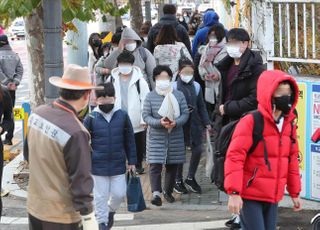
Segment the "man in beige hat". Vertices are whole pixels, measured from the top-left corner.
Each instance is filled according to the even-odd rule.
[[[89,139],[91,137],[78,118],[77,113],[87,106],[91,90],[96,88],[91,83],[88,70],[76,65],[69,65],[62,77],[50,77],[49,82],[59,88],[60,98],[50,104],[40,106],[31,114],[28,125],[28,133],[24,148],[25,159],[29,162],[30,176],[28,191],[27,209],[29,214],[29,229],[34,230],[98,230],[98,225],[93,211],[92,200],[93,180],[91,176],[91,161]]]

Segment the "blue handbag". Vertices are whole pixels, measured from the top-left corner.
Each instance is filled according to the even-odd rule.
[[[146,205],[145,202],[141,185],[140,178],[135,175],[136,174],[131,171],[127,173],[127,203],[128,211],[133,212],[140,212],[146,209]]]

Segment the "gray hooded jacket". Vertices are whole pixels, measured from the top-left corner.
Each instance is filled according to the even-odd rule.
[[[18,55],[14,52],[10,46],[11,45],[5,45],[1,47],[0,48],[0,81],[2,85],[7,86],[9,82],[10,83],[12,82],[16,84],[17,85],[19,85],[23,75],[23,67],[20,59]]]
[[[153,56],[150,52],[150,51],[143,47],[142,46],[142,42],[140,38],[136,32],[130,28],[127,27],[123,30],[121,40],[128,40],[128,39],[137,41],[137,48],[131,53],[135,56],[135,61],[133,65],[139,67],[141,70],[147,83],[148,83],[149,87],[153,89],[155,86],[152,75],[153,73],[153,69],[155,68],[156,64],[155,58]],[[117,67],[117,58],[122,51],[120,49],[116,49],[105,59],[100,59],[96,66],[96,73],[100,73],[101,71],[101,66],[104,66],[103,67],[111,70]],[[104,62],[103,64],[99,62]]]

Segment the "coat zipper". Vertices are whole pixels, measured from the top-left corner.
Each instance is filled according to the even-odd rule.
[[[252,183],[256,176],[258,169],[258,168],[257,166],[254,170],[252,177],[248,180],[246,187],[247,189],[250,185],[251,186]]]

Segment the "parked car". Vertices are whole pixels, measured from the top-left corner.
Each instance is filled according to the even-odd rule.
[[[9,31],[10,31],[11,38],[15,39],[19,39],[18,40],[25,37],[25,25],[23,20],[21,19],[17,19],[19,20],[14,21]]]

